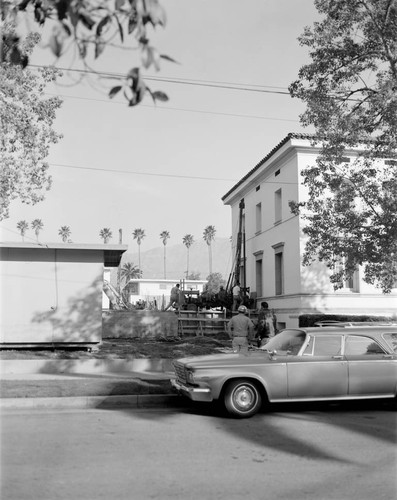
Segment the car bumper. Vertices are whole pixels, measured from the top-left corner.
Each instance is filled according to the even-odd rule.
[[[197,387],[187,386],[176,380],[172,379],[171,382],[172,386],[180,393],[185,396],[194,401],[205,402],[209,402],[213,401],[213,399],[210,388]]]

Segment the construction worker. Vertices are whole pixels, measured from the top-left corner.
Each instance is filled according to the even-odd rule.
[[[248,340],[252,340],[253,336],[254,329],[254,325],[252,321],[246,316],[248,309],[244,306],[240,306],[238,309],[238,314],[231,319],[228,324],[228,332],[229,336],[232,340],[233,353],[234,352],[248,353]]]
[[[241,291],[240,286],[238,282],[236,282],[232,290],[233,300],[233,305],[232,310],[235,311],[236,311],[241,301]]]
[[[180,286],[181,285],[177,284],[171,289],[170,300],[167,306],[164,310],[165,311],[167,311],[171,306],[177,308],[178,308],[179,302],[180,289],[179,291]]]

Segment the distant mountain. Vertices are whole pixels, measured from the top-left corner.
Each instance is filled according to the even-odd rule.
[[[223,278],[227,281],[232,267],[233,259],[230,240],[227,238],[216,238],[212,243],[212,271],[221,273]],[[167,279],[180,280],[186,276],[187,258],[187,251],[186,246],[182,244],[166,246],[166,275]],[[141,265],[143,273],[143,278],[158,279],[164,277],[164,250],[163,246],[144,251],[144,242],[141,248]],[[190,248],[189,257],[189,273],[200,273],[200,279],[206,279],[209,273],[209,256],[208,247],[204,240],[195,242]],[[138,266],[138,253],[129,253],[128,250],[123,254],[121,265],[127,262],[132,262]]]

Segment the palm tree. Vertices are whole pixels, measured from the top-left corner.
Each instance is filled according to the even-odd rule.
[[[139,268],[131,262],[126,262],[122,267],[120,271],[121,278],[125,280],[125,284],[127,284],[131,279],[140,278],[142,274]]]
[[[33,229],[36,236],[37,242],[38,242],[39,233],[41,229],[43,229],[44,226],[42,220],[40,219],[34,219],[31,224],[31,228]]]
[[[187,263],[186,278],[188,278],[189,274],[189,252],[190,246],[194,243],[194,239],[193,235],[189,234],[186,234],[183,238],[183,244],[186,246],[187,250]]]
[[[102,229],[101,229],[99,234],[102,239],[103,239],[105,244],[107,244],[112,237],[112,233],[110,229],[111,228],[104,228]]]
[[[138,247],[138,266],[140,271],[141,271],[141,267],[140,250],[140,246],[143,239],[146,235],[144,230],[140,228],[138,228],[134,230],[132,234],[134,239],[138,240],[137,241]]]
[[[212,248],[211,244],[215,237],[216,230],[214,226],[210,225],[205,228],[203,233],[203,237],[208,246],[209,254],[209,274],[212,274]]]
[[[170,237],[170,235],[169,231],[165,230],[160,233],[160,239],[162,240],[164,247],[164,279],[166,279],[166,247],[167,241]]]
[[[20,232],[22,239],[22,241],[24,241],[24,237],[26,232],[29,227],[28,223],[24,220],[22,220],[18,222],[16,227]]]
[[[61,236],[63,242],[67,242],[71,234],[71,231],[69,226],[62,226],[59,230],[58,234]]]

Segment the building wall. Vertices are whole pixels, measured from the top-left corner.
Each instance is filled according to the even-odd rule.
[[[313,313],[336,314],[359,314],[394,315],[397,309],[397,288],[391,295],[385,295],[378,289],[363,282],[362,278],[363,272],[359,269],[356,290],[344,289],[335,292],[329,278],[330,272],[323,263],[315,262],[310,266],[303,266],[302,262],[305,240],[302,232],[303,222],[299,217],[291,214],[288,201],[304,201],[307,197],[307,189],[300,182],[302,169],[316,162],[317,150],[312,148],[309,141],[292,139],[278,150],[240,184],[224,201],[231,206],[234,252],[236,248],[239,214],[239,203],[243,198],[245,203],[246,268],[247,284],[256,299],[258,307],[263,299],[275,310],[280,326],[298,327],[299,315]],[[283,281],[282,293],[278,294],[276,283],[276,254],[282,252],[283,257]],[[258,260],[262,260],[262,287],[257,287]],[[258,229],[258,204],[261,205],[261,227]],[[262,288],[262,294],[257,293],[258,288]],[[281,193],[281,210],[279,205]]]
[[[135,292],[130,294],[130,302],[134,304],[139,301],[144,301],[148,302],[156,300],[157,307],[161,308],[163,302],[167,305],[170,298],[171,289],[178,283],[174,280],[154,279],[131,279],[128,286]],[[201,294],[207,281],[205,280],[184,280],[181,283],[181,289],[188,290],[198,290]]]
[[[95,250],[75,250],[35,247],[37,248],[0,248],[0,255],[0,343],[51,343],[55,342],[80,343],[96,343],[101,341],[101,309],[103,274],[103,252]]]

